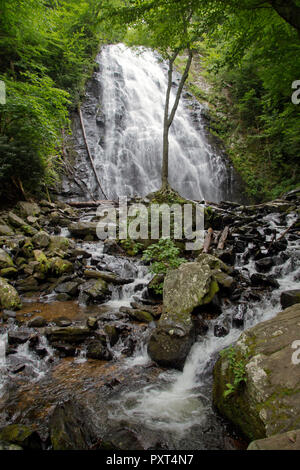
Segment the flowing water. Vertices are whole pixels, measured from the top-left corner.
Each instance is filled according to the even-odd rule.
[[[109,199],[116,199],[120,196],[146,195],[160,188],[161,182],[162,148],[162,134],[165,96],[167,85],[167,67],[158,54],[151,50],[142,48],[132,49],[122,44],[104,46],[97,58],[99,68],[88,88],[86,100],[82,107],[83,116],[88,140],[94,160],[95,166],[105,193]],[[183,196],[197,200],[203,199],[216,201],[233,198],[233,170],[229,166],[221,152],[209,144],[204,127],[203,113],[205,108],[189,94],[185,92],[178,108],[175,119],[170,131],[170,183]],[[98,189],[90,167],[84,177],[85,183],[93,195]],[[179,75],[174,73],[174,85],[178,84]],[[172,91],[171,102],[175,100],[176,86]],[[78,168],[76,173],[85,172],[82,168]],[[98,197],[104,198],[100,191]]]
[[[212,441],[211,436],[206,438],[203,434],[206,428],[218,428],[217,418],[212,412],[211,390],[212,386],[212,369],[218,352],[236,341],[241,333],[241,329],[232,326],[227,336],[219,338],[214,335],[214,326],[224,320],[230,323],[234,312],[232,307],[227,307],[219,317],[211,322],[209,330],[205,337],[201,337],[194,345],[186,361],[183,372],[168,371],[161,374],[157,383],[122,395],[115,404],[116,408],[111,411],[111,418],[117,421],[125,419],[134,425],[143,425],[164,439],[168,444],[169,448],[178,449],[209,449]],[[274,266],[270,274],[274,274],[279,281],[280,287],[271,294],[265,296],[264,300],[258,303],[246,305],[246,312],[244,329],[248,329],[261,321],[265,321],[273,317],[281,310],[280,303],[280,293],[288,289],[295,289],[299,287],[300,265],[300,247],[298,242],[291,241],[287,250],[288,258],[283,264]],[[254,262],[244,263],[242,255],[236,269],[247,270],[249,277],[254,271]],[[267,216],[264,220],[272,229],[276,228],[280,232],[284,228],[279,226],[279,213],[277,218]],[[147,355],[143,349],[136,356],[131,365],[147,363]],[[214,436],[215,440],[214,444],[215,448],[222,448],[223,444],[222,433],[218,437]]]

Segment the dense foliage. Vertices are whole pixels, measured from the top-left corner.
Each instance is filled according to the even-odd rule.
[[[0,79],[6,83],[7,103],[0,106],[0,196],[7,196],[14,191],[20,192],[38,190],[42,184],[51,182],[55,178],[60,159],[62,140],[64,134],[63,129],[68,130],[68,121],[69,111],[75,107],[83,94],[85,81],[90,75],[93,68],[93,61],[101,40],[105,41],[106,33],[104,26],[99,27],[98,15],[101,1],[97,0],[11,0],[0,0]]]
[[[273,198],[285,191],[296,187],[300,180],[300,168],[299,164],[300,144],[299,122],[300,118],[300,105],[293,104],[291,99],[293,91],[291,83],[300,78],[300,42],[298,33],[274,11],[261,9],[230,15],[199,48],[209,79],[214,85],[210,99],[214,105],[216,121],[213,125],[218,134],[227,144],[227,148],[235,166],[239,170],[247,184],[249,194],[257,199]]]

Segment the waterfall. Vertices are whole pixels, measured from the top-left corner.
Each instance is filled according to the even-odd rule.
[[[149,49],[140,48],[134,49],[119,44],[104,46],[97,58],[99,68],[87,88],[87,96],[82,108],[88,143],[92,153],[96,169],[106,194],[111,199],[116,199],[120,196],[144,196],[160,188],[161,180],[163,120],[165,97],[167,85],[167,66],[157,53]],[[184,197],[197,200],[203,199],[217,201],[224,199],[231,199],[232,179],[232,171],[225,162],[224,156],[209,144],[203,118],[204,107],[187,92],[183,92],[182,98],[170,131],[169,176],[171,185]],[[90,192],[99,197],[103,198],[95,180],[93,173],[86,163],[86,169],[77,168],[77,174],[81,173]],[[175,72],[174,77],[171,103],[175,101],[176,87],[181,76]],[[84,147],[78,130],[77,137],[81,144],[81,154]]]

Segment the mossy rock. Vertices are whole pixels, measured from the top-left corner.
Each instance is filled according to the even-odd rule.
[[[42,443],[40,438],[36,431],[31,428],[31,427],[19,424],[13,424],[7,426],[0,431],[0,440],[17,445],[24,449],[37,450],[42,449]]]
[[[22,303],[20,298],[15,288],[8,283],[5,279],[0,277],[0,308],[10,310],[17,310],[21,308],[22,307]]]
[[[73,273],[74,269],[73,265],[70,261],[62,259],[58,257],[49,259],[52,272],[57,276],[61,276],[65,274]]]
[[[214,372],[213,401],[218,410],[247,436],[251,440],[260,439],[298,428],[300,421],[300,369],[298,364],[293,361],[293,353],[297,356],[298,352],[291,347],[300,337],[300,304],[296,304],[279,313],[275,318],[259,324],[243,333],[233,349],[236,355],[244,358],[245,382],[231,394],[226,397],[227,384],[233,384],[233,377],[227,353],[222,354],[215,365]]]
[[[13,260],[12,259],[7,252],[0,248],[0,269],[2,269],[9,268],[14,266]]]

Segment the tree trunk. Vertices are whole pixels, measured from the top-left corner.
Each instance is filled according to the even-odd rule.
[[[292,26],[300,33],[300,7],[295,4],[294,0],[268,0],[268,2],[282,18]]]
[[[177,110],[184,85],[188,77],[189,72],[193,57],[192,49],[188,49],[188,58],[185,69],[184,73],[181,78],[178,88],[174,104],[171,112],[169,115],[170,102],[171,90],[172,88],[173,70],[174,63],[180,51],[178,50],[174,52],[173,56],[169,59],[168,83],[165,106],[164,114],[163,135],[163,151],[162,174],[162,189],[166,189],[169,185],[168,180],[169,156],[169,130],[172,124]]]

